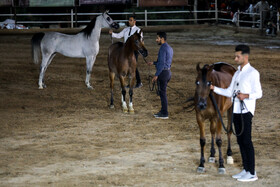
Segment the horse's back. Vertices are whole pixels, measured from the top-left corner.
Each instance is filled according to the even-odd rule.
[[[122,42],[116,42],[112,44],[111,44],[109,48],[109,55],[112,53],[120,51],[124,46],[124,43]]]
[[[213,64],[214,68],[213,68],[215,71],[228,73],[232,75],[232,77],[236,70],[232,65],[231,65],[227,63],[223,62],[218,62]]]

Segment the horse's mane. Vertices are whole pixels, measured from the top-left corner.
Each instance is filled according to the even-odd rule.
[[[93,18],[89,24],[88,23],[87,27],[80,31],[79,33],[81,33],[86,34],[84,35],[88,38],[91,34],[95,26],[96,21],[96,17],[94,18]]]
[[[209,69],[209,68],[213,67],[213,70],[220,72],[226,72],[232,74],[236,71],[236,68],[233,66],[227,63],[223,62],[218,62],[210,65],[206,64],[205,64],[201,70],[202,76],[202,81],[204,82],[206,81],[207,73]]]
[[[206,78],[207,76],[206,77],[209,67],[208,63],[207,65],[206,63],[201,70],[202,74],[202,81],[205,82],[206,82]]]
[[[125,44],[122,42],[118,42],[114,43],[119,46],[117,47],[121,47]]]

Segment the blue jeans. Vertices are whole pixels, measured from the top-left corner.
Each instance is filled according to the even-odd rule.
[[[171,71],[169,70],[163,70],[158,77],[159,85],[159,93],[161,101],[161,108],[160,112],[164,115],[168,115],[168,102],[166,92],[167,85],[171,78]]]

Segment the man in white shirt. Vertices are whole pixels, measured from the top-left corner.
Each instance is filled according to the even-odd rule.
[[[221,88],[211,85],[210,88],[212,90],[216,93],[228,97],[233,97],[234,101],[233,102],[233,114],[234,112],[233,119],[234,125],[237,136],[237,141],[239,145],[240,150],[242,159],[243,169],[240,173],[231,176],[239,181],[245,182],[252,181],[256,181],[258,178],[255,171],[255,156],[254,149],[251,137],[252,127],[252,119],[255,111],[256,99],[262,98],[262,90],[260,82],[260,75],[258,71],[250,65],[249,60],[249,56],[250,50],[249,46],[245,45],[238,45],[235,49],[235,61],[239,66],[232,79],[231,83],[229,87],[225,89]]]
[[[129,23],[129,27],[124,28],[120,33],[114,33],[113,30],[109,30],[109,34],[113,35],[112,36],[112,38],[124,38],[124,44],[128,38],[136,32],[139,32],[140,30],[140,28],[136,26],[136,20],[134,16],[130,16],[128,21]],[[137,67],[136,70],[136,84],[135,88],[139,88],[143,86],[138,69]],[[138,63],[138,51],[136,51],[134,52],[136,60]],[[143,35],[141,32],[141,36],[143,39]]]
[[[266,23],[267,15],[267,14],[269,10],[269,5],[267,1],[263,0],[259,1],[254,7],[254,11],[261,14],[263,16],[261,17],[260,17],[262,24],[263,29],[265,26],[264,24]]]

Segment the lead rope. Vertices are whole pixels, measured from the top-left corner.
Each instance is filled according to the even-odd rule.
[[[230,130],[232,131],[234,135],[239,136],[244,132],[244,121],[242,113],[243,110],[245,109],[244,106],[247,108],[243,100],[242,102],[240,99],[241,116],[241,120],[242,128],[239,134],[236,134],[236,132],[233,128],[233,124],[232,126],[233,122],[234,110],[234,105],[235,99],[237,95],[238,94],[234,94],[233,96],[233,100],[232,111],[231,121],[230,125],[231,123],[231,128]]]
[[[154,91],[155,89],[156,94],[159,95],[159,80],[155,81],[157,82],[152,82],[153,75],[151,73],[151,67],[149,66],[148,72],[148,76],[147,78],[150,91]],[[147,64],[147,60],[143,57],[145,56],[141,55],[143,58],[143,59]],[[138,52],[141,54],[139,51]]]
[[[223,127],[227,134],[231,131],[228,131],[225,126],[223,121],[222,116],[218,107],[215,99],[212,93],[212,90],[209,95],[212,102],[217,112]]]

